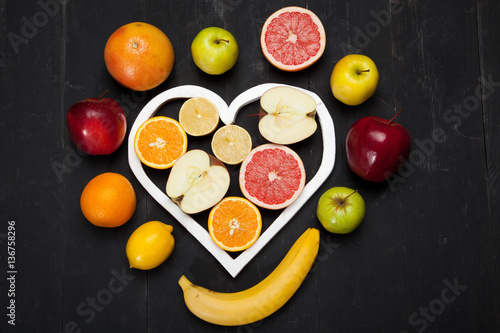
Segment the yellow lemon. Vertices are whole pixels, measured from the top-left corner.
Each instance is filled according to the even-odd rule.
[[[144,270],[148,270],[156,267],[163,263],[170,255],[172,253],[175,243],[174,237],[171,233],[173,229],[172,225],[167,225],[158,221],[150,221],[137,228],[130,236],[126,246],[126,254],[131,268],[134,268]]]

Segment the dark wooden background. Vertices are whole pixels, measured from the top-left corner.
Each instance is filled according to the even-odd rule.
[[[246,1],[242,0],[178,1],[144,0],[85,1],[63,0],[19,1],[0,1],[1,42],[0,55],[1,86],[0,263],[0,332],[401,332],[499,332],[500,178],[499,112],[500,99],[500,2],[495,0],[389,1]],[[236,278],[232,278],[190,234],[151,198],[134,177],[128,165],[126,141],[112,156],[94,157],[81,155],[68,137],[65,121],[66,112],[73,103],[109,90],[108,96],[120,101],[127,113],[129,128],[142,107],[157,94],[176,85],[196,84],[213,90],[229,102],[243,90],[266,82],[286,83],[309,89],[323,99],[335,122],[337,144],[336,165],[329,179],[280,233],[258,255]],[[177,281],[183,273],[195,283],[219,291],[238,291],[258,283],[275,268],[297,237],[309,226],[321,229],[321,249],[314,268],[292,299],[275,314],[253,325],[222,328],[200,321],[187,310]],[[162,29],[172,41],[176,56],[173,72],[164,84],[144,94],[122,88],[107,73],[102,56],[107,37],[119,27],[134,21],[145,21]],[[410,131],[414,152],[397,182],[376,184],[364,182],[349,170],[345,155],[345,134],[354,121],[369,114],[389,118],[399,109],[405,109],[398,121]],[[275,11],[290,4],[309,8],[321,18],[327,32],[326,52],[316,64],[301,73],[286,73],[272,67],[262,55],[259,39],[263,22]],[[80,191],[91,178],[106,171],[122,173],[133,183],[139,201],[134,217],[122,227],[110,230],[94,227],[84,219],[79,206]],[[335,62],[348,53],[363,53],[375,60],[381,76],[376,94],[362,106],[348,107],[333,99],[328,81]],[[358,189],[367,203],[367,215],[362,225],[352,234],[340,236],[326,233],[316,219],[315,210],[320,194],[332,186],[346,186]],[[173,225],[176,247],[171,257],[162,266],[147,272],[128,269],[124,244],[134,229],[148,220],[159,220]],[[240,44],[240,56],[234,69],[217,78],[203,73],[193,63],[189,47],[195,35],[207,26],[220,26],[232,32]],[[15,295],[9,296],[10,283],[7,262],[9,221],[15,221]],[[314,169],[321,140],[318,136],[297,146],[312,161],[307,170]],[[9,303],[15,299],[15,326],[8,324]],[[123,288],[112,295],[109,291],[118,280]],[[165,182],[164,174],[152,172],[151,177]],[[444,140],[432,140],[436,131],[444,135]],[[246,118],[242,122],[255,129],[256,123]],[[263,140],[254,135],[254,146]]]

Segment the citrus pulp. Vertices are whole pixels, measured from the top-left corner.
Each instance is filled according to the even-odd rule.
[[[277,11],[266,20],[261,33],[261,47],[264,55],[271,64],[280,69],[286,71],[297,71],[305,69],[315,63],[323,54],[326,44],[326,37],[324,28],[319,18],[312,11],[299,7],[286,7]]]
[[[224,163],[231,165],[235,165],[242,162],[252,149],[252,140],[250,134],[243,128],[234,124],[230,124],[222,127],[217,130],[213,136],[211,144],[212,150],[215,156]]]
[[[179,122],[187,134],[194,136],[202,136],[207,135],[213,132],[219,123],[219,113],[217,108],[209,99],[202,97],[194,97],[185,101],[181,107],[179,113]]]
[[[298,154],[286,146],[274,144],[264,144],[253,149],[242,163],[240,170],[239,179],[240,187],[245,197],[258,206],[269,209],[279,209],[287,207],[296,200],[304,188],[306,176],[304,165]]]
[[[134,149],[141,162],[148,166],[157,169],[166,169],[172,167],[175,162],[180,156],[186,152],[187,148],[187,136],[185,131],[177,121],[171,118],[162,116],[156,116],[145,121],[137,130],[134,140]]]
[[[245,250],[255,243],[259,236],[262,228],[262,220],[260,212],[256,206],[245,198],[237,197],[226,197],[220,201],[217,205],[213,207],[209,215],[208,224],[209,234],[215,243],[224,250],[233,252]]]

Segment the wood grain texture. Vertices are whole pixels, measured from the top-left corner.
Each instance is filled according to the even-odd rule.
[[[2,332],[11,324],[7,324],[8,301],[15,300],[16,304],[15,331],[29,331],[38,326],[54,329],[62,323],[62,312],[64,295],[62,279],[64,223],[63,202],[64,191],[51,165],[61,152],[61,130],[64,126],[60,113],[63,107],[59,94],[61,89],[60,74],[63,70],[62,62],[63,36],[58,27],[62,27],[62,16],[56,16],[49,21],[48,16],[39,16],[40,7],[34,3],[29,5],[13,2],[3,2],[1,10],[2,22],[1,64],[2,88],[0,94],[2,102],[1,113],[4,117],[1,123],[2,142],[1,193],[1,263],[2,320],[0,326]],[[7,236],[8,221],[15,221],[15,233],[13,243]],[[8,244],[15,253],[14,267],[8,266]],[[11,274],[11,270],[18,273]]]
[[[488,223],[485,170],[485,164],[482,115],[479,111],[462,118],[456,107],[467,109],[467,101],[478,84],[478,49],[467,45],[478,45],[477,32],[476,9],[474,3],[462,1],[449,8],[442,3],[409,6],[398,18],[402,20],[394,23],[409,37],[397,39],[394,43],[397,57],[399,61],[398,72],[412,75],[398,75],[397,96],[402,96],[402,108],[409,108],[401,120],[419,125],[413,127],[413,159],[408,166],[409,176],[399,189],[402,193],[401,211],[406,217],[402,221],[408,325],[408,329],[424,329],[445,331],[452,327],[466,331],[483,331],[488,327],[495,327],[499,324],[495,316],[478,320],[482,313],[498,308],[495,295],[487,292],[495,282],[491,249],[490,227]],[[441,292],[447,288],[446,281],[466,286],[466,290],[451,303],[439,303]],[[439,315],[432,313],[427,317],[419,310],[433,307]],[[451,15],[441,16],[444,10],[451,11]],[[476,156],[473,163],[467,162],[472,155]],[[482,300],[475,297],[479,294],[483,295]],[[411,91],[406,90],[408,86],[414,87]]]
[[[485,149],[487,166],[488,198],[489,222],[491,226],[492,248],[492,254],[496,259],[500,254],[500,249],[498,245],[500,241],[500,208],[498,204],[500,201],[500,150],[499,141],[496,137],[500,127],[500,118],[497,110],[500,103],[500,77],[497,73],[497,61],[500,50],[500,46],[495,42],[496,38],[500,32],[500,25],[496,19],[500,13],[500,3],[493,1],[479,1],[477,6],[479,50],[480,72],[480,77],[484,78],[480,84],[481,90],[480,99],[483,118]],[[499,280],[500,264],[496,260],[495,272],[496,280],[498,286]],[[496,296],[498,300],[499,295],[497,289]],[[494,317],[498,321],[498,314]]]
[[[367,332],[500,332],[499,277],[500,236],[499,179],[500,80],[499,65],[500,4],[495,0],[394,1],[266,1],[220,0],[175,2],[158,0],[90,1],[42,0],[31,4],[0,0],[0,43],[2,163],[0,170],[0,293],[2,301],[1,332]],[[289,84],[311,90],[324,101],[336,125],[336,167],[324,185],[236,278],[232,278],[199,243],[140,186],[128,166],[126,145],[110,156],[93,157],[82,154],[70,140],[65,123],[66,110],[75,102],[107,92],[107,96],[116,99],[125,108],[129,128],[144,105],[161,91],[188,83],[210,89],[229,102],[249,87],[268,82]],[[320,251],[313,269],[293,298],[273,316],[244,327],[220,327],[203,322],[187,310],[177,281],[183,273],[195,283],[214,290],[231,292],[246,289],[261,281],[276,267],[296,239],[310,226],[321,229]],[[176,58],[172,74],[161,86],[143,93],[129,91],[113,80],[104,67],[103,52],[107,37],[119,27],[134,21],[145,21],[162,29],[172,41]],[[410,159],[397,177],[383,184],[366,183],[349,170],[345,154],[345,134],[356,120],[369,114],[389,119],[399,109],[405,110],[396,120],[407,128],[414,144]],[[303,72],[288,73],[275,69],[263,56],[259,41],[262,25],[272,12],[289,5],[305,6],[315,12],[325,25],[327,40],[325,53],[317,63]],[[118,229],[100,229],[87,222],[80,211],[79,197],[88,180],[105,171],[120,172],[132,182],[138,198],[137,211],[129,222]],[[333,99],[328,79],[336,62],[349,52],[369,55],[379,67],[380,81],[375,95],[361,106],[349,107]],[[357,188],[367,203],[366,219],[355,232],[343,236],[326,233],[316,218],[316,204],[322,192],[335,185]],[[162,266],[147,272],[129,269],[124,246],[133,229],[152,219],[173,225],[176,245],[172,255]],[[197,68],[191,58],[190,45],[197,32],[208,26],[219,26],[231,31],[238,41],[241,51],[235,67],[222,76],[209,76]],[[16,221],[16,326],[8,323],[7,221]],[[307,162],[307,172],[314,172],[321,158],[322,140],[318,135],[293,146]],[[248,105],[236,121],[252,132],[254,146],[265,142],[257,130],[258,105]],[[161,189],[167,181],[166,171],[148,170],[148,175]],[[183,101],[174,101],[162,107],[158,113],[174,117]],[[190,146],[210,150],[207,140],[191,139]],[[276,218],[277,212],[264,211],[266,222]],[[195,217],[203,225],[209,213],[200,213]],[[239,195],[238,184],[231,184],[230,193]],[[231,175],[237,175],[238,167],[229,167]]]

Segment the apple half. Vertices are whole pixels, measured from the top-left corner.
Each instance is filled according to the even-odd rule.
[[[303,92],[297,89],[285,86],[280,86],[268,90],[261,96],[260,103],[261,108],[258,128],[261,135],[267,140],[274,143],[283,145],[295,143],[305,139],[312,135],[317,130],[317,124],[315,119],[316,111],[316,103],[315,99]]]
[[[229,188],[230,180],[229,172],[222,162],[213,156],[200,149],[194,149],[187,152],[177,159],[170,172],[166,186],[166,194],[187,214],[195,214],[215,206],[225,195]]]

